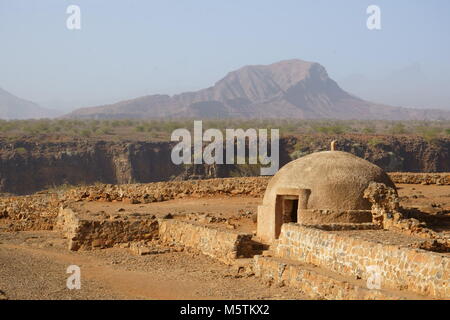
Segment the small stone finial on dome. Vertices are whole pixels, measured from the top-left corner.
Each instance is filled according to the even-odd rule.
[[[337,140],[333,140],[331,143],[331,151],[336,151]]]

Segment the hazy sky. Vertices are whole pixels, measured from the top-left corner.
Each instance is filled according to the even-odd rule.
[[[108,103],[123,99],[158,93],[172,94],[211,86],[230,71],[249,64],[269,64],[280,60],[296,58],[319,62],[326,67],[331,77],[347,90],[366,99],[387,104],[419,107],[450,108],[450,1],[446,0],[341,0],[304,0],[154,0],[38,0],[0,0],[0,87],[22,97],[52,108],[65,108]],[[380,5],[382,31],[369,31],[366,26],[366,8],[372,4]],[[81,8],[81,30],[71,31],[66,28],[66,9],[73,3]]]

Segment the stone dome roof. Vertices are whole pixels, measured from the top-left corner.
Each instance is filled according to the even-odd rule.
[[[363,192],[371,182],[377,182],[386,184],[387,186],[395,188],[395,184],[391,180],[387,174],[379,167],[363,159],[346,152],[336,151],[325,151],[311,154],[291,162],[286,165],[270,180],[264,197],[263,204],[268,205],[274,203],[277,195],[281,189],[310,189],[311,192],[308,203],[308,209],[345,210],[370,210],[370,205],[368,201],[363,198]]]

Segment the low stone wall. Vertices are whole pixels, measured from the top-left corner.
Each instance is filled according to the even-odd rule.
[[[174,243],[197,250],[202,253],[227,264],[232,264],[235,259],[241,257],[246,257],[251,249],[251,241],[252,235],[219,229],[198,224],[191,222],[183,221],[172,219],[159,219],[160,227],[159,232],[160,240],[169,243]]]
[[[8,228],[9,231],[19,231],[42,230],[52,230],[55,222],[56,217],[59,211],[60,202],[56,194],[43,194],[45,193],[27,196],[7,197],[0,197],[0,220],[6,221],[11,224]]]
[[[126,243],[143,240],[151,240],[158,236],[158,223],[156,219],[149,218],[108,220],[99,220],[79,217],[81,216],[71,208],[61,208],[57,221],[56,228],[62,231],[69,240],[68,248],[73,251],[98,249],[112,247],[117,244]]]
[[[303,265],[285,261],[271,257],[255,256],[253,268],[256,276],[260,278],[265,282],[275,285],[287,285],[297,289],[309,297],[316,299],[345,300],[394,300],[410,298],[417,298],[389,292],[382,290],[369,290],[366,286],[366,282],[359,280],[349,281],[341,276],[322,271]]]
[[[394,183],[403,184],[423,184],[427,185],[431,184],[444,185],[450,185],[450,173],[416,173],[398,172],[393,173],[388,173]]]
[[[396,245],[389,245],[367,240],[319,230],[314,228],[302,226],[295,224],[284,224],[275,251],[277,257],[289,259],[322,267],[343,275],[351,275],[363,279],[367,279],[374,275],[369,269],[375,268],[379,271],[382,281],[382,287],[400,290],[406,290],[419,294],[437,298],[450,298],[450,256]]]

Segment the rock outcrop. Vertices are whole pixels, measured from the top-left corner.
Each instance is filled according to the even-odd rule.
[[[142,183],[175,180],[219,178],[234,176],[251,176],[260,170],[251,170],[248,166],[230,165],[186,165],[182,166],[174,165],[171,160],[171,152],[174,144],[169,142],[115,142],[76,140],[65,142],[50,142],[40,141],[37,137],[13,142],[0,139],[0,193],[28,194],[41,190],[64,185],[90,185],[98,182],[113,184]],[[337,150],[349,152],[369,161],[390,172],[400,171],[415,172],[450,172],[450,139],[442,139],[435,142],[429,142],[417,137],[370,136],[354,135],[333,136],[329,135],[302,135],[297,137],[285,137],[280,140],[280,167],[294,159],[318,151],[328,150],[330,141],[337,139]],[[414,180],[420,183],[437,183],[446,184],[450,183],[450,175],[427,175],[421,178],[417,175],[407,176],[403,174],[394,178],[395,182],[410,183]]]

